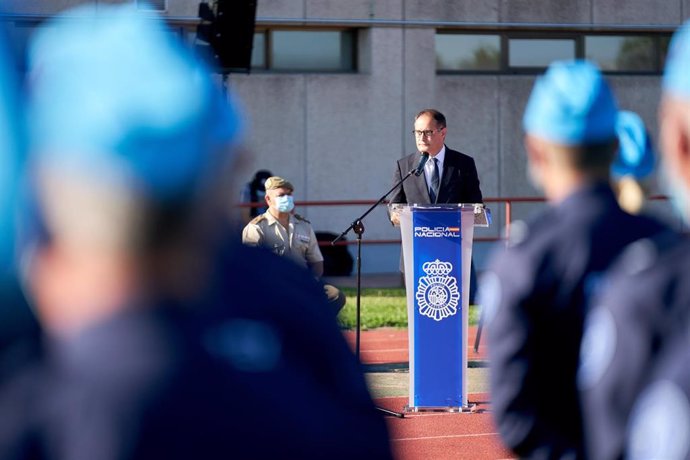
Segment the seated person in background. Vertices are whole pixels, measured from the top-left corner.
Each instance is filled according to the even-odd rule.
[[[268,210],[251,221],[243,228],[242,239],[243,243],[250,246],[264,246],[278,255],[288,257],[302,267],[310,269],[318,279],[323,275],[323,257],[318,245],[317,238],[309,221],[299,215],[292,212],[294,208],[293,194],[294,188],[292,184],[283,178],[276,176],[272,176],[265,181],[265,199],[268,206]],[[329,302],[337,312],[345,305],[346,299],[344,294],[334,286],[324,283],[324,290]]]
[[[251,181],[246,184],[241,193],[240,198],[240,203],[259,203],[263,206],[252,207],[245,207],[241,208],[242,223],[246,224],[254,218],[267,211],[267,207],[262,205],[265,205],[265,181],[273,175],[270,171],[261,169],[257,171]]]

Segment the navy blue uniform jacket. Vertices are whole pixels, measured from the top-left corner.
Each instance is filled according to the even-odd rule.
[[[666,232],[653,238],[641,240],[630,246],[612,268],[600,293],[595,299],[586,325],[583,362],[578,379],[580,386],[586,431],[587,449],[590,458],[603,460],[623,458],[630,417],[635,402],[659,362],[667,359],[669,344],[676,340],[684,344],[679,347],[688,350],[687,333],[690,316],[690,243],[685,237],[671,232]],[[688,369],[687,353],[681,352],[677,355],[682,359],[669,363],[667,369],[658,373],[671,377],[677,370]],[[668,458],[658,453],[651,458]],[[686,380],[684,388],[689,389],[690,380]],[[674,423],[668,416],[664,423]],[[659,444],[644,440],[649,445]],[[678,434],[679,439],[688,436]]]
[[[630,242],[660,232],[664,226],[648,218],[629,215],[620,209],[608,184],[585,186],[556,206],[550,208],[520,232],[521,237],[492,261],[481,288],[482,299],[493,299],[485,303],[486,313],[493,414],[502,439],[516,454],[526,458],[583,458],[582,422],[575,379],[578,365],[580,344],[588,297],[596,288],[602,274]]]
[[[0,458],[40,458],[75,460],[274,458],[378,458],[392,458],[385,423],[369,396],[362,369],[345,341],[320,287],[312,277],[289,261],[261,249],[243,247],[238,241],[221,257],[206,296],[180,304],[161,299],[149,306],[125,310],[86,330],[72,340],[50,347],[44,374],[32,381],[40,386],[35,392],[21,380],[21,394],[31,396],[34,404],[13,406],[34,411],[25,446],[0,442]],[[0,413],[0,417],[19,421],[15,414]]]

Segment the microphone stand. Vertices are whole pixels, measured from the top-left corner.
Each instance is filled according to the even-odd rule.
[[[356,277],[356,320],[355,343],[355,354],[358,360],[360,359],[361,310],[361,249],[362,235],[364,232],[364,227],[362,220],[376,208],[380,204],[385,200],[387,196],[400,186],[407,179],[416,172],[417,169],[412,169],[363,214],[352,222],[352,224],[330,243],[334,245],[348,234],[350,230],[353,230],[357,236]],[[404,413],[396,412],[383,408],[377,406],[376,409],[394,417],[404,418]]]

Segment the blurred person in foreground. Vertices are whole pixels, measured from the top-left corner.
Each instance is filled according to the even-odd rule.
[[[652,186],[653,174],[655,170],[656,156],[651,137],[648,132],[643,121],[638,114],[630,111],[619,111],[616,127],[618,135],[619,147],[611,168],[611,173],[614,190],[621,208],[631,214],[638,214],[643,211]]]
[[[137,12],[134,5],[102,6],[73,9],[48,22],[35,36],[30,55],[32,143],[31,176],[47,235],[35,241],[27,278],[47,337],[45,375],[35,405],[34,446],[47,457],[61,459],[319,458],[390,457],[386,427],[370,399],[360,367],[344,340],[315,280],[268,252],[246,247],[226,236],[232,233],[224,224],[231,169],[243,134],[240,116],[235,106],[225,101],[207,73],[165,29],[163,23]]]
[[[25,136],[22,92],[20,86],[16,63],[7,46],[9,42],[0,22],[0,458],[22,454],[22,447],[28,413],[26,409],[30,401],[30,392],[26,391],[31,385],[26,379],[14,377],[34,362],[40,350],[40,333],[37,322],[23,294],[19,280],[16,248],[18,239],[15,235],[19,208],[21,171],[25,158]]]
[[[293,197],[294,187],[289,181],[277,176],[271,176],[265,182],[266,199],[268,210],[255,218],[244,227],[242,234],[243,243],[250,246],[261,246],[267,248],[277,255],[285,256],[301,267],[309,270],[319,280],[323,274],[324,268],[324,260],[314,231],[309,221],[303,217],[293,212],[294,208],[294,202]],[[346,297],[337,287],[324,283],[323,288],[329,303],[336,314],[342,309],[346,302]]]
[[[524,112],[525,145],[531,181],[542,189],[549,203],[548,209],[528,224],[515,224],[507,250],[496,253],[483,280],[480,292],[483,306],[486,310],[492,410],[501,438],[506,446],[522,458],[543,459],[575,459],[584,457],[582,424],[575,378],[578,364],[580,341],[589,298],[602,274],[623,248],[632,241],[661,231],[661,225],[645,217],[632,216],[622,211],[610,186],[609,171],[617,149],[616,123],[618,111],[612,92],[598,69],[587,61],[559,61],[551,64],[544,75],[537,79]]]
[[[38,328],[36,321],[25,300],[19,284],[18,271],[16,227],[21,193],[21,171],[25,159],[26,137],[24,120],[22,92],[20,86],[17,63],[8,46],[9,38],[0,23],[0,385],[7,372],[16,351],[14,347],[23,343],[25,338],[37,336]]]
[[[583,402],[583,409],[591,435],[588,439],[588,451],[592,459],[690,459],[690,295],[690,243],[686,236],[669,233],[632,244],[611,272],[588,320],[582,347],[582,363],[578,376]],[[690,220],[690,31],[687,21],[675,34],[671,42],[662,83],[662,98],[659,110],[660,142],[664,185],[676,210],[687,224]]]

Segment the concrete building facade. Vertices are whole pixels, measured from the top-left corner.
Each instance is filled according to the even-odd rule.
[[[502,56],[501,68],[493,71],[439,72],[436,36],[442,32],[499,35],[503,52],[510,49],[512,38],[573,37],[580,54],[584,35],[644,35],[664,39],[690,15],[690,0],[414,0],[258,0],[256,29],[323,30],[350,30],[355,38],[354,70],[343,72],[313,72],[257,70],[249,74],[231,74],[227,82],[243,103],[250,125],[248,144],[252,155],[242,178],[248,181],[256,169],[267,169],[294,182],[296,200],[376,200],[390,187],[395,160],[416,150],[411,130],[414,116],[421,108],[437,107],[448,119],[447,145],[475,157],[484,197],[540,196],[527,179],[521,127],[522,112],[534,80],[542,69],[510,67],[510,56]],[[639,113],[656,139],[661,64],[645,72],[612,72],[608,76],[622,107]],[[1,0],[10,28],[21,29],[78,2],[64,0]],[[316,229],[338,233],[366,209],[366,205],[301,208],[297,211],[311,220]],[[396,272],[399,249],[396,245],[366,245],[363,250],[363,272]],[[161,2],[162,15],[174,26],[194,33],[198,2],[186,0]],[[382,207],[366,218],[364,241],[399,238],[399,232],[389,224]],[[494,227],[480,230],[476,236],[498,237],[503,227],[503,206],[493,203]],[[515,206],[514,218],[525,217],[533,206]],[[487,245],[477,245],[480,269]]]

